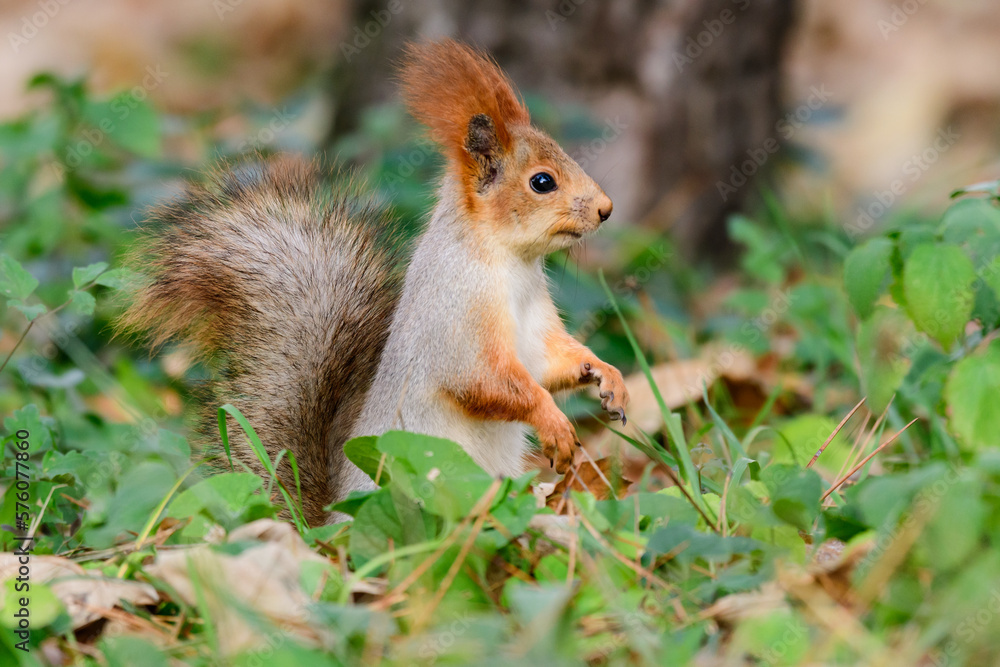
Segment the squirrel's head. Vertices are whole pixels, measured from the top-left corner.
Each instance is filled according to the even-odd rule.
[[[444,149],[451,178],[461,186],[461,203],[468,218],[495,239],[525,255],[539,256],[571,245],[605,221],[613,210],[610,198],[551,137],[531,126],[528,111],[504,74],[494,62],[468,46],[450,41],[408,46],[401,74],[404,96],[412,114],[430,129],[432,138]]]

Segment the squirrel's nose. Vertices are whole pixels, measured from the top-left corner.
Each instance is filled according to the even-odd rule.
[[[598,199],[597,206],[598,215],[601,223],[605,222],[610,217],[613,207],[612,201],[605,194],[602,197]]]

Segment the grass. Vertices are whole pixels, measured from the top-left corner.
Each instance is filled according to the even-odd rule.
[[[179,351],[153,358],[107,335],[128,277],[116,268],[142,194],[180,170],[150,142],[165,131],[149,107],[71,170],[65,153],[107,101],[91,99],[83,84],[46,77],[37,84],[55,90],[52,105],[0,127],[0,213],[2,219],[0,379],[5,474],[0,485],[0,572],[15,572],[15,534],[32,534],[30,652],[16,647],[17,582],[5,574],[0,648],[2,664],[159,665],[390,664],[989,664],[999,650],[1000,460],[996,445],[1000,307],[1000,216],[996,186],[983,185],[938,216],[900,219],[869,239],[853,242],[835,223],[788,219],[778,197],[767,194],[764,211],[731,222],[743,250],[735,276],[683,263],[667,239],[630,232],[610,240],[605,271],[592,273],[564,256],[550,264],[558,303],[598,355],[626,371],[635,398],[627,426],[601,423],[593,399],[575,396],[563,404],[588,446],[562,485],[535,469],[513,480],[492,480],[455,444],[400,431],[350,442],[345,451],[380,487],[353,495],[335,507],[353,521],[312,528],[302,518],[297,462],[285,451],[270,460],[252,426],[231,404],[219,408],[219,437],[229,455],[230,424],[237,424],[268,473],[264,479],[232,462],[225,472],[209,472],[187,441],[182,406],[196,399],[206,368],[178,369]],[[367,174],[376,185],[393,176],[393,149],[375,154]],[[422,192],[430,174],[417,170],[399,189]],[[286,462],[294,470],[295,489],[282,485],[273,472]],[[420,206],[399,209],[409,227],[418,225]],[[729,290],[707,313],[699,301],[718,290]]]

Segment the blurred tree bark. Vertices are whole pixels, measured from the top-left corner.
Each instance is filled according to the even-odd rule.
[[[402,0],[362,0],[352,5],[332,82],[335,110],[329,141],[356,130],[362,109],[395,96],[392,66],[407,39],[450,37],[474,43],[492,53],[523,91],[540,92],[550,101],[584,104],[601,126],[602,136],[568,149],[615,199],[615,217],[670,231],[685,252],[717,258],[727,249],[726,216],[744,206],[756,190],[753,177],[743,180],[738,174],[761,171],[746,162],[780,139],[775,128],[781,117],[782,54],[794,17],[794,0],[489,0],[429,0],[415,4]]]

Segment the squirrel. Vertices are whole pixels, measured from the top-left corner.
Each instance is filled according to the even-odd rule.
[[[349,438],[400,429],[452,439],[492,476],[514,476],[523,473],[529,427],[535,431],[543,454],[560,475],[569,469],[579,442],[573,425],[557,406],[552,394],[596,384],[609,417],[625,421],[628,393],[621,373],[568,334],[550,295],[542,260],[597,230],[613,211],[611,199],[549,136],[532,126],[524,103],[498,65],[479,50],[453,40],[407,45],[400,70],[403,97],[412,115],[427,127],[447,160],[434,208],[401,276],[402,257],[391,241],[394,221],[357,187],[301,158],[277,157],[214,173],[205,185],[191,185],[178,201],[155,208],[131,263],[146,277],[119,323],[121,328],[147,332],[153,348],[173,338],[187,343],[223,370],[213,389],[215,397],[232,403],[250,420],[271,458],[287,447],[297,459],[305,520],[313,526],[342,518],[324,509],[353,491],[376,488],[373,481],[346,458],[342,446]],[[264,472],[248,443],[234,441],[233,456],[258,473]],[[291,466],[281,463],[277,476],[288,489],[296,488]],[[206,411],[207,432],[215,411]]]

